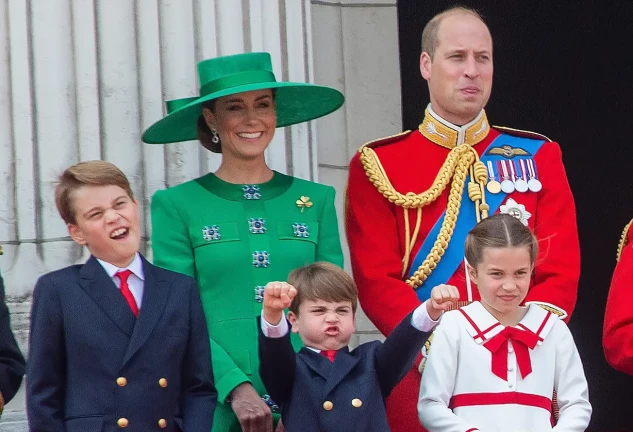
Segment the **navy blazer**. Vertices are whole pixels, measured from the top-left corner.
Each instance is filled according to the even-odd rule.
[[[30,349],[27,367],[27,416],[31,432],[112,432],[121,430],[121,425],[129,432],[165,431],[207,432],[211,430],[217,395],[213,382],[209,337],[196,284],[190,277],[157,267],[142,259],[145,276],[142,305],[138,318],[134,316],[125,299],[97,260],[93,256],[83,265],[75,265],[41,276],[34,290],[31,316]]]
[[[288,334],[280,338],[265,338],[258,321],[259,338],[260,374],[271,398],[281,407],[283,424],[287,432],[349,432],[353,431],[374,432],[389,431],[385,406],[385,398],[412,367],[416,357],[430,333],[416,330],[411,324],[412,314],[408,314],[383,343],[376,341],[363,344],[350,352],[347,347],[338,351],[333,363],[324,356],[305,347],[295,354]],[[414,406],[418,401],[412,400]]]
[[[2,413],[3,403],[6,404],[14,397],[20,387],[25,370],[25,360],[16,342],[10,326],[10,318],[9,311],[5,303],[5,292],[2,278],[0,275],[0,414]]]

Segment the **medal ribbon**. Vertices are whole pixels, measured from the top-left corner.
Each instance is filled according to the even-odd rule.
[[[530,178],[537,179],[537,177],[534,163],[532,159],[528,159],[527,162],[528,169],[529,175]]]
[[[510,180],[515,183],[518,178],[517,174],[515,173],[515,169],[513,161],[503,161],[507,163],[510,169],[510,176],[511,174]]]
[[[495,174],[495,172],[493,166],[493,162],[489,160],[488,162],[487,160],[487,165],[489,177],[490,180],[497,180]]]
[[[521,174],[520,176],[523,180],[527,182],[528,178],[526,170],[525,160],[523,159],[522,159],[518,161],[519,166],[518,169],[518,171],[519,169]]]

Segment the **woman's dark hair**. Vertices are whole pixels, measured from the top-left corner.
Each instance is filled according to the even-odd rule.
[[[212,134],[211,130],[205,120],[204,116],[200,114],[197,120],[197,136],[200,143],[204,148],[214,153],[222,153],[222,149],[221,142],[214,143],[212,139],[214,135]],[[202,109],[207,108],[213,112],[215,109],[215,100],[210,100],[202,104]]]

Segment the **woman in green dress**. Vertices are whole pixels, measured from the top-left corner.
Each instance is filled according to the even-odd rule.
[[[303,83],[276,82],[268,53],[249,53],[206,60],[199,63],[200,96],[168,102],[168,115],[143,132],[143,141],[154,145],[198,139],[207,150],[223,154],[218,170],[194,180],[155,193],[151,202],[152,243],[154,264],[193,276],[198,282],[211,340],[213,368],[219,403],[215,413],[213,431],[272,431],[277,408],[266,392],[259,376],[256,317],[261,314],[263,286],[269,281],[285,280],[292,269],[317,261],[327,261],[342,266],[343,260],[334,203],[334,188],[288,176],[269,169],[263,153],[272,140],[276,127],[287,126],[323,116],[343,105],[343,95],[335,89]],[[296,337],[292,342],[299,348],[300,342]]]

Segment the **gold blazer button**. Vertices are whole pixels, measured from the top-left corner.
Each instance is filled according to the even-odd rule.
[[[329,411],[333,409],[333,403],[330,401],[325,401],[323,404],[323,408],[327,411]]]
[[[164,378],[160,378],[158,382],[159,386],[163,388],[166,388],[168,384],[167,380]]]
[[[360,399],[356,398],[352,400],[351,403],[353,407],[357,408],[361,407],[363,403]]]
[[[124,418],[120,418],[117,422],[117,424],[120,428],[124,428],[128,426],[129,424],[129,423],[128,419]]]
[[[125,387],[127,384],[127,379],[124,377],[118,377],[116,381],[117,385],[121,387]]]
[[[158,422],[159,429],[160,427],[161,429],[166,427],[167,425],[167,421],[164,419],[160,419]]]

